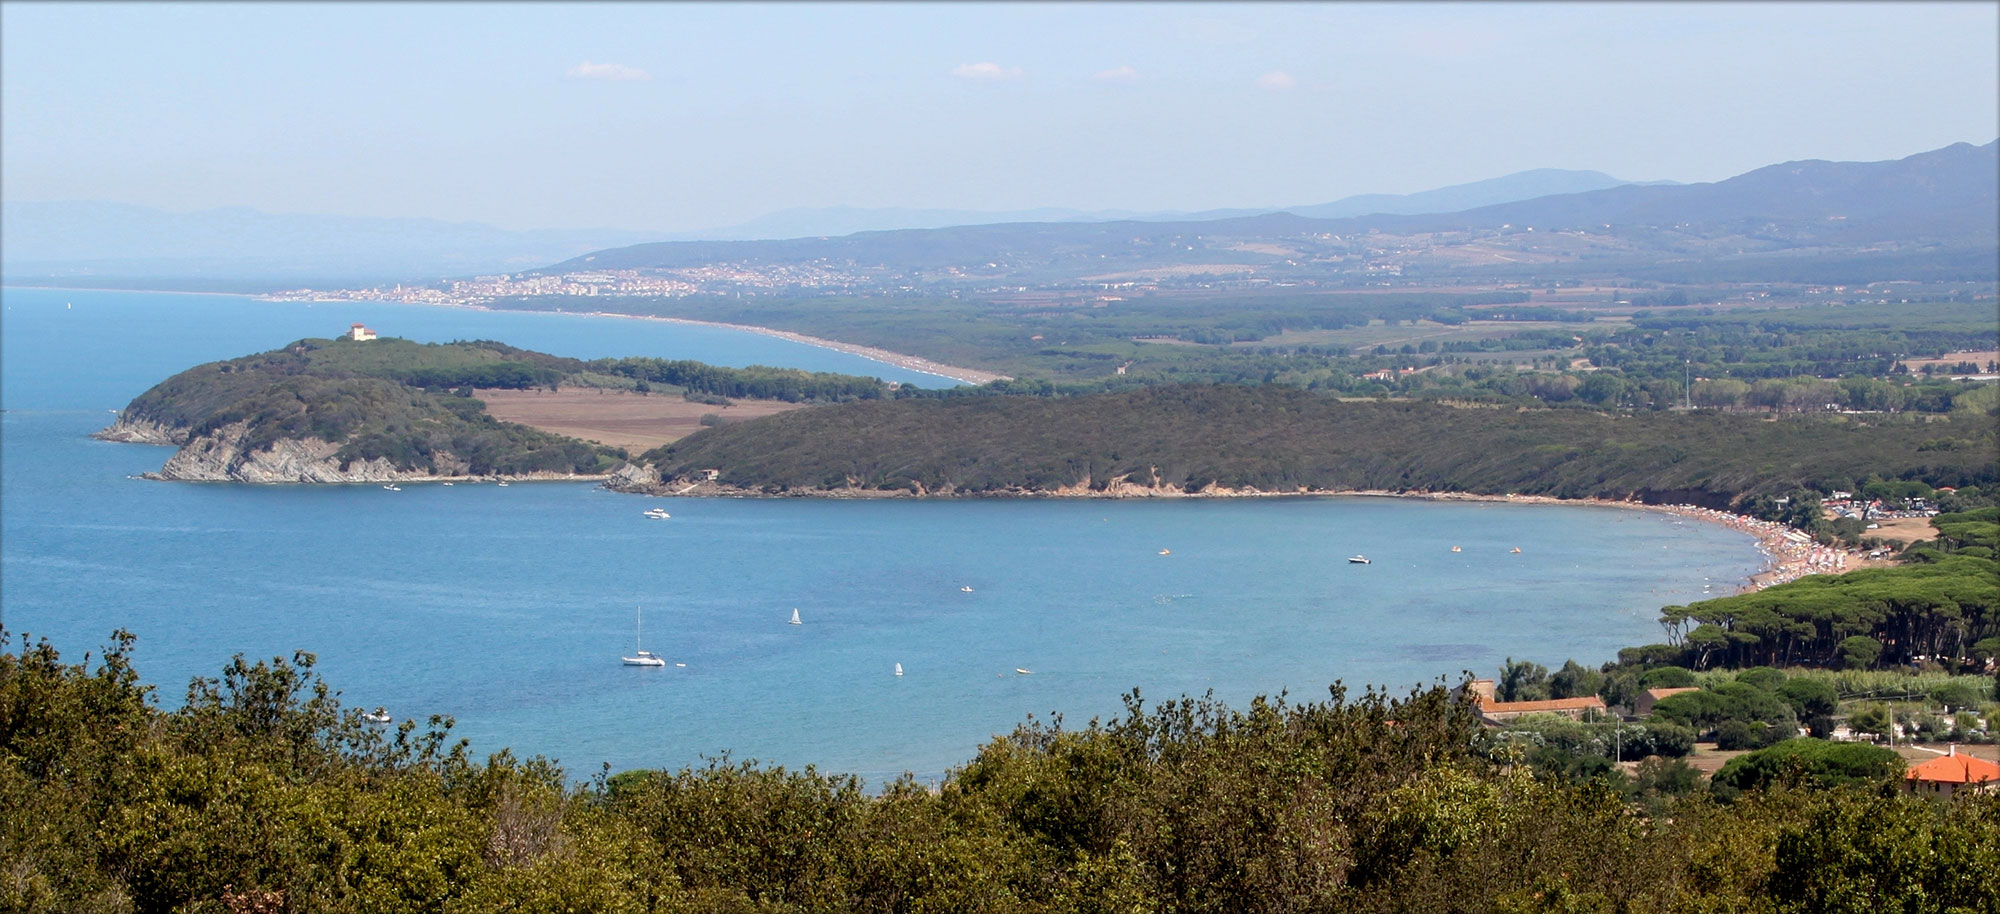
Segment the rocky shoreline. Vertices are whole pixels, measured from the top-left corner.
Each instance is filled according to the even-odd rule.
[[[453,472],[439,473],[397,468],[385,458],[350,461],[343,466],[337,455],[341,445],[315,438],[281,440],[262,450],[252,450],[243,445],[249,423],[233,423],[207,435],[192,436],[188,429],[142,420],[130,420],[122,416],[112,425],[91,435],[100,440],[179,447],[159,470],[138,475],[143,479],[191,482],[233,482],[255,484],[331,484],[482,481],[605,481],[611,477],[603,474],[586,475],[545,472],[492,475],[470,473],[470,464],[447,455],[436,455],[438,462]]]

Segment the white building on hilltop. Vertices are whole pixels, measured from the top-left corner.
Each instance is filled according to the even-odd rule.
[[[376,332],[357,322],[352,325],[348,335],[350,339],[357,341],[362,341],[373,340],[377,338]]]

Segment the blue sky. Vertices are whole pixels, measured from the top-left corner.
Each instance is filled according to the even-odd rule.
[[[818,206],[1176,210],[1319,203],[1358,193],[1405,193],[1540,167],[1595,169],[1631,179],[1713,180],[1790,159],[1880,160],[2000,133],[2000,4],[1591,4],[730,4],[181,4],[3,3],[0,16],[0,195],[9,200],[104,199],[180,210],[243,205],[268,211],[444,218],[505,226],[685,230],[732,224],[781,208]]]

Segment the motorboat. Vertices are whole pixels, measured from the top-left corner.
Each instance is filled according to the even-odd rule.
[[[968,585],[960,587],[960,591],[963,592],[970,593],[974,590],[971,586]]]
[[[382,488],[389,491],[401,491],[400,487],[394,484],[386,484],[382,486]]]
[[[393,718],[384,707],[377,707],[373,712],[367,713],[362,715],[362,719],[367,722],[372,724],[385,725],[392,722]]]
[[[1347,561],[1352,564],[1370,564],[1370,559],[1369,559],[1363,555],[1355,555],[1348,558]]]
[[[666,519],[670,518],[670,514],[664,509],[655,507],[644,511],[643,515],[648,518],[655,519]]]

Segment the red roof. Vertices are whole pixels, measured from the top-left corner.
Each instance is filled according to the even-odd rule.
[[[1952,754],[1933,759],[1912,767],[1906,773],[1906,779],[1933,782],[1970,784],[1996,780],[2000,780],[2000,765],[1967,755]]]
[[[1606,707],[1603,701],[1595,696],[1535,701],[1501,702],[1479,702],[1479,710],[1484,713],[1503,712],[1535,712],[1572,710],[1593,708],[1602,710]]]

